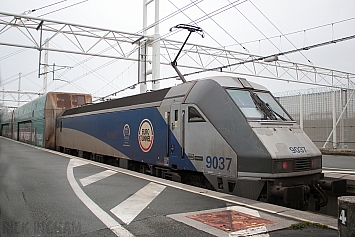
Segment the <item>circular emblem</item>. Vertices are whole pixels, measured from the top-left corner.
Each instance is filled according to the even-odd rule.
[[[153,144],[154,137],[154,133],[152,124],[149,119],[144,119],[140,124],[140,125],[138,133],[138,139],[140,147],[141,148],[143,152],[148,152],[151,148]]]

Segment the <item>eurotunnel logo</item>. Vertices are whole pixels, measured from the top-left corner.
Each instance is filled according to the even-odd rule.
[[[143,152],[148,152],[151,148],[153,144],[154,136],[154,132],[152,124],[149,119],[144,119],[140,124],[139,130],[138,133],[138,139],[140,147],[141,148]]]

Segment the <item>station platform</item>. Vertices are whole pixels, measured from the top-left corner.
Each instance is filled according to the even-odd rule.
[[[307,235],[307,230],[310,236],[337,236],[337,218],[273,205],[200,188],[174,182],[95,162],[85,160],[78,158],[74,158],[74,172],[83,186],[88,180],[97,181],[107,178],[102,172],[116,172],[117,180],[116,184],[124,182],[129,185],[129,190],[133,191],[134,187],[139,187],[139,190],[110,211],[124,223],[126,229],[135,234],[138,229],[141,236],[149,236],[149,233],[143,233],[139,223],[147,218],[147,210],[141,209],[133,212],[133,207],[142,205],[142,202],[151,202],[144,207],[154,212],[153,216],[160,216],[162,223],[155,223],[166,227],[150,236],[165,236],[169,233],[169,236],[186,236],[178,232],[168,233],[172,230],[181,228],[181,223],[188,229],[192,228],[196,233],[192,236],[294,236]],[[315,223],[309,225],[304,229],[297,228],[304,223]],[[92,176],[90,171],[96,170]],[[154,197],[154,203],[149,201]],[[103,171],[98,170],[99,166]],[[144,222],[143,226],[148,225]]]
[[[26,194],[26,205],[39,205],[45,219],[52,217],[76,220],[81,220],[80,233],[74,236],[249,236],[338,236],[337,226],[338,222],[336,217],[328,216],[286,208],[187,185],[127,170],[49,150],[36,147],[0,137],[0,171],[1,175],[0,186],[8,196],[10,187],[3,185],[7,179],[8,169],[21,171],[22,185],[24,190],[30,189],[33,194]],[[0,230],[4,234],[4,223],[14,222],[10,215],[4,215],[12,212],[2,200],[0,204],[2,226]],[[45,201],[40,204],[30,204],[32,199],[27,195],[42,195],[42,191],[46,193]],[[43,208],[44,202],[53,201],[47,208]],[[42,223],[42,217],[37,217],[36,223]],[[62,231],[60,236],[73,236]],[[43,185],[39,179],[44,179],[47,185]],[[23,181],[32,188],[23,186]],[[28,229],[30,234],[36,230]],[[25,219],[18,223],[27,223]],[[25,199],[25,194],[22,190],[23,199]],[[41,189],[48,186],[46,191]],[[13,173],[10,180],[14,180]],[[50,189],[55,186],[55,191]]]

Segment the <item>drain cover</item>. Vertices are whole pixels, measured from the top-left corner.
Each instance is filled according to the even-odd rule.
[[[231,210],[224,210],[226,211],[213,212],[196,215],[187,216],[188,218],[196,220],[211,226],[227,232],[233,232],[241,230],[274,224],[277,224],[271,221],[254,216],[239,212]]]

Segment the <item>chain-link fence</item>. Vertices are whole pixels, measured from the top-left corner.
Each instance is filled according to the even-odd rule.
[[[354,90],[335,89],[325,88],[296,91],[275,94],[275,96],[289,113],[299,124],[303,125],[303,129],[306,133],[318,147],[323,147],[325,143],[327,148],[350,149],[355,149],[355,97]],[[335,136],[328,136],[332,133],[334,124],[336,124]],[[328,138],[328,143],[326,143]]]

